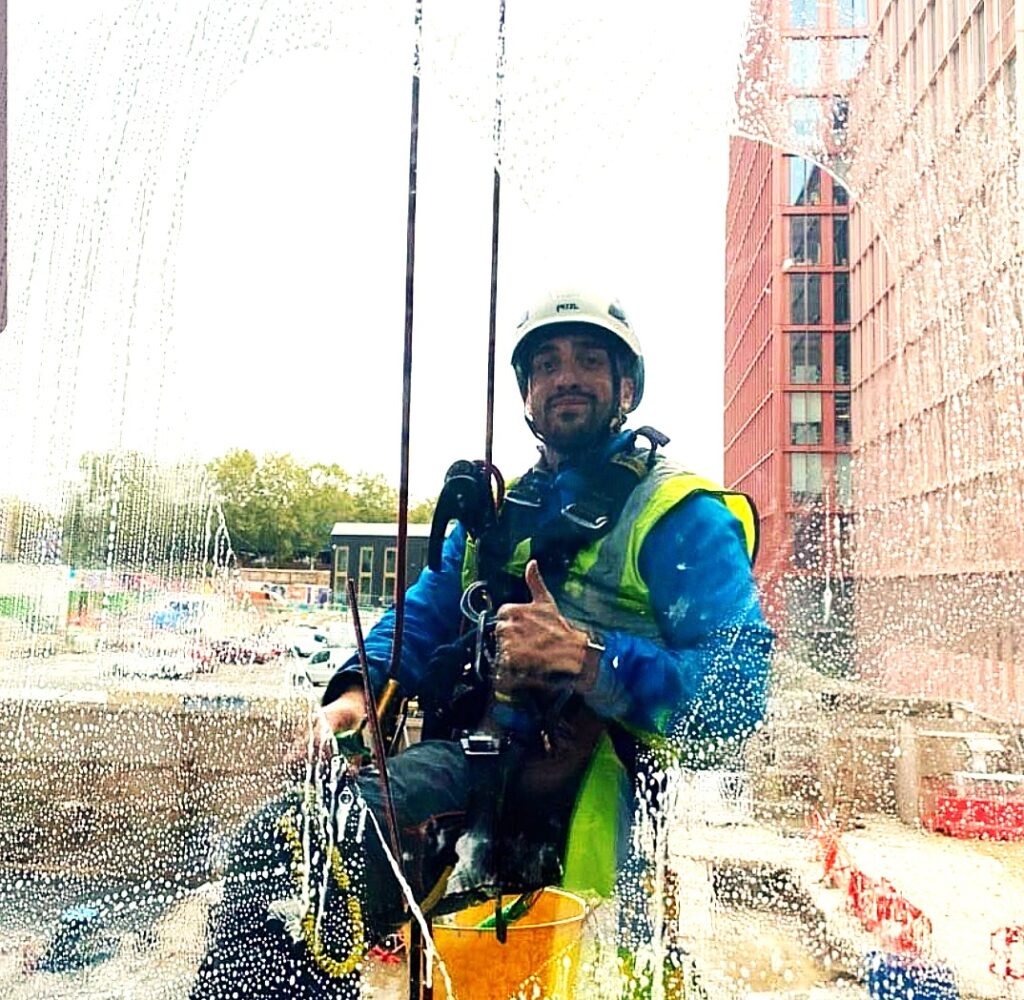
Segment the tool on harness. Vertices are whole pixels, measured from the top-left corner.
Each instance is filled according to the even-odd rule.
[[[474,541],[493,530],[497,521],[497,508],[503,500],[504,482],[496,468],[490,467],[496,482],[498,495],[497,502],[493,495],[487,467],[480,461],[457,460],[446,472],[444,484],[438,499],[432,521],[428,547],[428,565],[435,572],[441,568],[441,556],[445,533],[451,521],[459,521]]]

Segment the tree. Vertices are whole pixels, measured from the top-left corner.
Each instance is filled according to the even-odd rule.
[[[312,558],[328,547],[332,526],[339,521],[389,522],[397,520],[398,492],[382,475],[362,472],[352,476],[337,464],[315,463],[306,467],[298,463],[289,454],[258,457],[248,450],[233,450],[209,463],[208,469],[217,486],[217,492],[235,552],[243,558],[279,564],[302,558]],[[433,514],[433,501],[412,505],[409,515],[411,522],[428,522]]]

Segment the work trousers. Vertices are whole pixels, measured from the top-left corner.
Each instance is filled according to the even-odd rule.
[[[191,1000],[233,1000],[236,996],[268,1000],[317,1000],[358,997],[358,966],[366,950],[404,921],[403,891],[382,843],[389,836],[378,773],[371,767],[354,776],[326,776],[268,804],[246,823],[231,845],[222,901],[211,910],[206,953],[191,992]],[[497,876],[508,891],[535,888],[556,881],[572,799],[533,803],[535,807],[503,818],[500,842],[493,840],[495,807],[517,801],[514,791],[495,799],[509,777],[513,786],[519,762],[510,750],[494,757],[466,755],[458,742],[430,741],[414,745],[388,762],[390,788],[400,834],[404,874],[418,903],[434,892],[454,865],[450,898],[478,899]]]

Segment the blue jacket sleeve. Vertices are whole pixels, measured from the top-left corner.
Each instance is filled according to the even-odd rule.
[[[410,695],[418,694],[425,679],[427,663],[438,646],[452,642],[457,638],[460,620],[461,576],[466,534],[460,524],[455,526],[445,541],[442,552],[442,564],[437,573],[426,566],[417,580],[406,592],[399,680],[404,691]],[[395,612],[392,606],[366,636],[365,643],[370,676],[376,694],[380,694],[390,665],[394,636]],[[358,656],[352,656],[331,678],[322,700],[325,705],[334,700],[344,691],[360,682]]]
[[[763,620],[740,523],[719,500],[704,494],[688,497],[659,520],[646,538],[639,556],[639,571],[649,590],[663,644],[622,632],[608,632],[595,686],[585,698],[599,715],[616,720],[634,731],[678,738],[739,738],[749,734],[763,717],[773,635]]]

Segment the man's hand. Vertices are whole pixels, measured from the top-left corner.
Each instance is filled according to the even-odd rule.
[[[353,687],[343,693],[334,701],[318,710],[312,735],[312,760],[330,757],[332,738],[334,734],[357,729],[366,717],[366,703],[361,687]],[[310,758],[311,736],[308,726],[303,726],[296,734],[286,753],[285,762],[293,765],[307,762]]]
[[[497,612],[495,630],[497,661],[496,689],[506,692],[521,687],[545,687],[560,683],[581,681],[587,646],[587,633],[573,626],[561,613],[543,580],[536,560],[531,560],[526,566],[525,577],[532,599],[529,604],[506,604]]]

